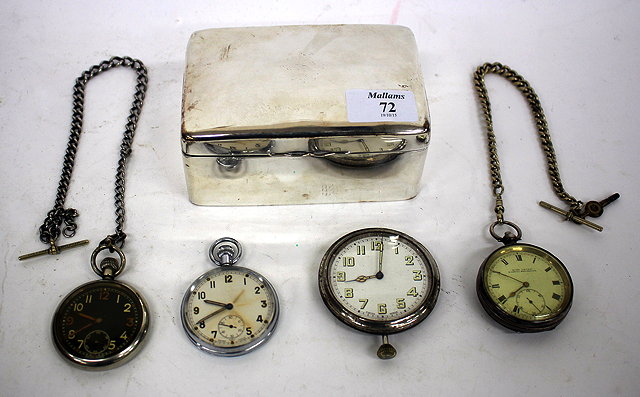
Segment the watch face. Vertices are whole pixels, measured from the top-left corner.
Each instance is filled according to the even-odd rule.
[[[317,138],[310,140],[310,147],[313,152],[322,152],[337,153],[323,157],[328,160],[342,165],[354,167],[370,167],[386,163],[396,158],[399,153],[397,152],[405,147],[406,143],[405,139],[393,137],[374,137],[342,138]]]
[[[366,332],[381,334],[388,334],[402,331],[415,325],[424,319],[432,310],[436,302],[439,290],[439,274],[435,261],[428,251],[418,242],[405,234],[390,229],[362,229],[349,234],[337,241],[328,251],[322,261],[319,276],[320,291],[327,306],[336,317],[350,326]]]
[[[573,293],[572,282],[568,272],[560,260],[544,249],[526,244],[513,244],[501,248],[493,252],[485,261],[478,275],[478,292],[481,302],[490,315],[507,327],[522,332],[533,332],[553,329],[566,315],[571,305]]]
[[[132,288],[120,282],[111,280],[101,280],[84,284],[67,295],[57,309],[53,321],[53,335],[56,346],[64,356],[76,364],[86,367],[105,367],[121,364],[131,357],[145,336],[148,328],[148,315],[146,306],[140,295]]]
[[[259,274],[249,269],[235,266],[224,266],[207,272],[194,281],[184,296],[181,310],[183,326],[189,337],[200,349],[216,355],[239,355],[247,353],[267,340],[274,330],[278,317],[278,298],[271,284]]]
[[[271,140],[257,139],[238,139],[236,140],[222,141],[210,143],[206,143],[205,146],[214,153],[226,155],[241,155],[266,153],[270,150],[273,144]]]

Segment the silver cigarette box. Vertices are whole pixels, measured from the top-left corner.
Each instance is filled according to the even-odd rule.
[[[430,123],[427,100],[414,37],[409,28],[383,25],[318,25],[212,29],[195,32],[189,40],[184,78],[182,116],[182,150],[189,197],[195,205],[265,205],[403,200],[413,198],[418,191],[430,136]]]

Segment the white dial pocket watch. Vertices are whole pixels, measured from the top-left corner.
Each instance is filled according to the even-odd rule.
[[[218,356],[236,356],[246,354],[266,342],[274,331],[279,316],[279,304],[276,292],[270,282],[260,274],[252,270],[234,265],[242,256],[242,248],[237,240],[230,238],[221,238],[212,244],[209,251],[209,257],[218,267],[203,274],[192,283],[184,295],[181,307],[182,324],[191,341],[201,350]]]
[[[377,351],[378,358],[387,359],[395,357],[397,350],[388,342],[388,335],[404,331],[417,325],[429,315],[435,306],[439,292],[440,279],[437,264],[427,249],[415,239],[403,233],[394,230],[378,228],[356,230],[342,237],[331,246],[322,259],[319,274],[319,288],[324,303],[334,316],[347,325],[360,331],[382,335],[383,343]]]

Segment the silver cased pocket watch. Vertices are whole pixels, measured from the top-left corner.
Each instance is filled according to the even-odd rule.
[[[182,301],[181,310],[182,325],[190,340],[201,350],[219,356],[237,356],[245,354],[264,344],[274,332],[279,315],[279,302],[275,289],[267,279],[253,270],[234,265],[242,256],[242,246],[233,238],[220,238],[212,244],[209,251],[209,257],[218,267],[203,274],[194,281],[187,290]]]
[[[439,294],[440,278],[437,265],[432,255],[420,242],[405,234],[394,230],[381,228],[369,228],[355,231],[340,238],[328,250],[322,259],[318,275],[320,294],[325,304],[333,315],[348,326],[367,333],[382,335],[383,343],[378,350],[377,354],[380,359],[389,359],[395,357],[396,351],[388,340],[388,335],[404,331],[417,325],[429,315],[435,306]]]

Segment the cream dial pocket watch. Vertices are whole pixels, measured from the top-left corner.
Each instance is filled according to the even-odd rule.
[[[573,284],[568,271],[559,259],[549,252],[537,246],[516,242],[518,237],[504,243],[508,244],[497,249],[487,257],[478,271],[476,290],[482,306],[492,318],[505,327],[520,332],[539,332],[553,329],[566,317],[571,307],[573,295]]]
[[[212,244],[209,251],[209,257],[218,267],[203,274],[192,283],[186,292],[182,301],[181,316],[183,326],[190,340],[201,350],[218,356],[236,356],[246,354],[266,342],[272,334],[277,323],[279,312],[279,304],[276,291],[268,280],[255,271],[234,265],[242,255],[241,245],[233,238],[221,238]]]
[[[501,325],[517,332],[537,332],[553,330],[566,317],[572,305],[573,285],[568,270],[560,260],[547,250],[533,245],[521,243],[522,231],[516,224],[505,219],[505,207],[503,196],[505,189],[501,176],[501,167],[497,150],[497,141],[494,130],[491,108],[484,76],[491,74],[502,76],[513,84],[525,97],[533,115],[547,163],[547,171],[553,190],[557,197],[569,205],[567,212],[544,201],[538,202],[541,206],[563,216],[567,220],[602,231],[602,227],[586,219],[586,217],[600,217],[605,206],[618,199],[620,195],[616,193],[601,201],[591,201],[584,203],[566,192],[561,181],[557,160],[543,109],[537,94],[524,78],[508,66],[497,63],[485,63],[477,68],[474,74],[475,87],[485,120],[490,173],[495,206],[496,221],[490,225],[489,231],[492,237],[505,245],[495,250],[484,260],[477,275],[476,288],[481,305],[490,316]],[[496,233],[495,226],[511,229],[516,232],[506,231],[502,237]]]
[[[440,279],[437,264],[427,249],[415,239],[403,233],[391,229],[375,228],[356,230],[342,237],[331,246],[322,259],[319,274],[319,287],[323,301],[332,314],[345,324],[360,331],[383,336],[383,343],[377,351],[378,358],[387,359],[395,357],[397,350],[388,342],[388,335],[404,331],[417,325],[429,315],[435,306],[439,292]]]

